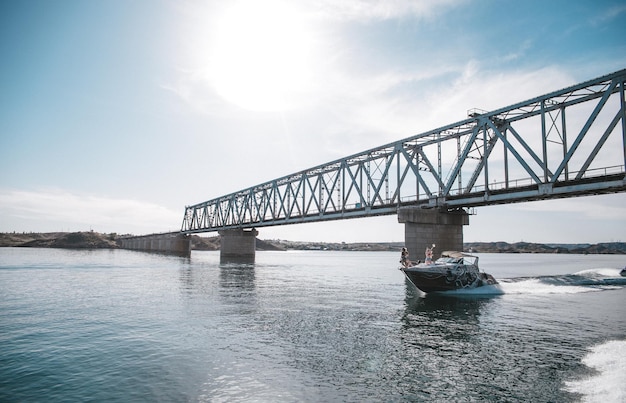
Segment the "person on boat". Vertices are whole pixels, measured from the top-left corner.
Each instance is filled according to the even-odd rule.
[[[425,263],[428,264],[432,264],[433,252],[434,247],[435,249],[435,244],[433,244],[432,247],[427,247],[425,253]]]
[[[409,253],[406,247],[403,247],[401,253],[401,263],[404,267],[408,267],[411,266],[411,262],[409,259]]]

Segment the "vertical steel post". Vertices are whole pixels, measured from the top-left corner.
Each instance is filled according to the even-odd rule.
[[[306,184],[307,180],[306,173],[303,173],[301,177],[301,181],[302,185],[301,184],[302,194],[302,213],[300,213],[304,216],[306,216],[308,212],[307,210],[306,197]]]
[[[462,165],[461,160],[461,141],[460,137],[456,137],[457,145],[457,163]],[[458,174],[458,193],[461,194],[462,190],[462,169],[459,169]]]
[[[338,180],[337,189],[337,210],[341,209],[341,211],[343,211],[342,198],[342,193],[341,191],[343,186],[343,182],[341,178],[341,173],[339,170],[341,170],[341,164],[337,172],[337,182]]]
[[[385,176],[384,178],[385,182],[385,186],[386,198],[385,203],[388,204],[390,199],[389,198],[389,173],[387,167],[389,167],[389,157],[387,154],[385,157],[385,172],[383,173]]]
[[[563,157],[564,159],[567,154],[567,137],[566,124],[565,107],[563,106],[562,105],[561,110],[562,140],[563,142]],[[565,176],[565,180],[569,180],[569,164],[568,162],[565,166],[564,172]]]
[[[421,174],[420,175],[419,164],[419,157],[420,153],[416,151],[415,156],[415,166],[417,167],[416,171],[416,200],[420,200],[420,183],[419,178]],[[421,147],[419,149],[421,152]]]
[[[488,164],[488,160],[487,156],[488,150],[487,144],[488,146],[487,135],[487,126],[484,122],[483,125],[483,144],[484,178],[484,188],[485,194],[487,194],[489,189],[489,183]]]
[[[404,143],[400,143],[400,146],[396,145],[395,150],[395,154],[397,170],[396,177],[396,185],[397,201],[396,203],[398,207],[400,206],[401,202],[401,187],[400,178],[401,174],[400,159],[400,148],[402,148]]]
[[[438,175],[439,181],[438,192],[438,196],[441,196],[443,192],[442,184],[443,180],[442,175],[442,165],[441,144],[441,134],[440,130],[437,134],[437,140],[438,162]]]
[[[622,142],[623,149],[624,161],[624,165],[626,168],[626,111],[625,88],[625,81],[626,80],[622,79],[620,85],[621,89],[620,90],[621,115],[622,125],[622,137],[623,143]]]
[[[543,158],[544,178],[544,182],[548,182],[548,172],[547,149],[547,137],[545,121],[545,100],[541,100],[541,124],[542,144]]]
[[[371,198],[370,191],[370,182],[369,178],[371,178],[371,161],[368,157],[367,164],[367,168],[366,172],[367,180],[367,205],[370,205],[370,196]]]
[[[504,152],[503,158],[504,168],[505,184],[505,188],[508,189],[509,187],[509,174],[508,153],[508,149],[504,144],[503,147],[503,154]],[[506,142],[507,140],[508,126],[505,126],[504,128],[503,135]]]
[[[318,212],[322,212],[323,210],[324,199],[324,195],[323,191],[325,190],[325,185],[323,181],[323,176],[320,172],[317,176],[317,182],[316,186],[319,186],[318,193],[319,197],[318,198]]]
[[[341,194],[341,202],[342,212],[345,212],[346,204],[347,200],[346,199],[346,191],[345,186],[346,182],[345,178],[348,165],[347,161],[342,162],[342,173]]]

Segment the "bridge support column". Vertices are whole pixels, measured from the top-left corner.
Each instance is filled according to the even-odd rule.
[[[434,258],[438,256],[444,251],[448,250],[463,251],[463,225],[469,225],[469,215],[463,211],[457,212],[442,212],[432,209],[425,209],[417,208],[402,208],[398,210],[398,223],[405,223],[405,245],[408,250],[411,261],[425,260],[425,249],[435,243]]]
[[[254,262],[256,246],[256,236],[259,232],[255,229],[248,230],[240,229],[231,229],[227,230],[217,231],[221,237],[220,256],[220,261]]]

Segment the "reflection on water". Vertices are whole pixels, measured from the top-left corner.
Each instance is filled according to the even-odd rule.
[[[221,256],[220,254],[220,265],[236,264],[245,265],[254,265],[255,261],[255,256]]]
[[[474,336],[481,333],[481,316],[484,312],[489,310],[493,299],[481,297],[474,297],[454,298],[437,295],[427,295],[422,298],[406,298],[406,308],[402,317],[402,337],[406,344],[439,351],[445,350],[461,354],[468,349],[476,350]]]
[[[220,273],[219,277],[220,281],[220,286],[224,288],[238,288],[244,290],[250,290],[255,288],[255,269],[254,264],[236,263],[220,263],[219,267]]]
[[[416,381],[408,387],[408,391],[413,398],[419,400],[441,399],[446,400],[481,400],[493,395],[493,387],[485,385],[478,373],[489,367],[492,352],[482,336],[484,324],[482,319],[496,303],[494,298],[471,296],[460,298],[441,295],[417,295],[418,291],[407,280],[406,287],[405,309],[401,319],[402,325],[400,332],[402,355],[397,359],[407,363],[402,369]]]
[[[223,264],[219,264],[219,290],[218,294],[223,305],[231,306],[234,311],[241,315],[248,315],[254,313],[257,301],[255,275],[255,267],[251,264],[237,264],[233,263]]]

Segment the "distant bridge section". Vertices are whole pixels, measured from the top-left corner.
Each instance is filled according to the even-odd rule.
[[[394,214],[407,207],[453,212],[477,206],[620,192],[626,191],[626,134],[625,69],[608,75],[490,112],[472,109],[465,120],[273,180],[207,201],[186,207],[181,232],[185,234]]]
[[[121,248],[133,250],[181,255],[182,256],[189,256],[191,251],[191,240],[189,235],[182,234],[179,232],[172,232],[168,233],[159,233],[136,236],[120,236],[117,241]]]

